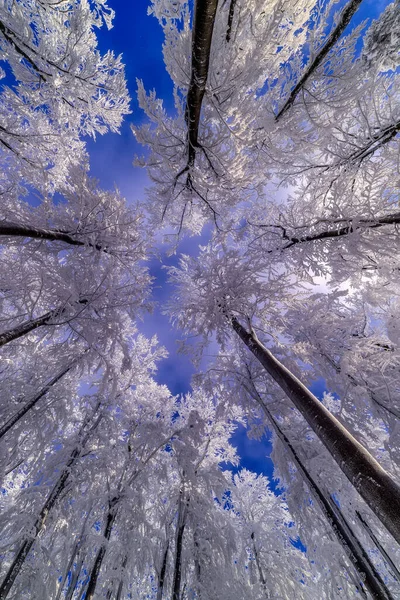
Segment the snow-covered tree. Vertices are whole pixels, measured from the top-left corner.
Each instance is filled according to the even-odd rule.
[[[121,57],[117,57],[110,51],[102,55],[97,48],[96,29],[104,25],[111,27],[114,14],[105,1],[71,1],[2,0],[0,8],[0,59],[6,63],[7,73],[2,69],[1,74],[4,82],[0,95],[2,118],[0,143],[2,172],[0,187],[3,196],[24,183],[50,191],[66,183],[70,166],[86,162],[85,147],[81,136],[118,130],[124,115],[129,112],[129,102]]]

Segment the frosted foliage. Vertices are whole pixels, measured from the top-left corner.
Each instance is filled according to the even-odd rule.
[[[377,62],[383,70],[390,69],[394,70],[399,66],[400,54],[400,4],[398,0],[394,0],[385,10],[379,19],[373,23],[366,37],[363,50],[363,55],[368,62]]]
[[[121,58],[108,51],[103,55],[98,51],[95,30],[105,22],[110,28],[113,14],[105,1],[93,2],[86,1],[56,2],[49,0],[42,2],[26,0],[15,2],[3,0],[0,4],[0,58],[6,62],[12,74],[0,93],[0,104],[3,117],[1,137],[2,191],[20,183],[20,178],[29,184],[51,190],[56,186],[66,182],[69,167],[85,161],[84,145],[80,136],[119,130],[123,116],[129,112],[129,101]]]
[[[97,50],[97,28],[112,26],[114,14],[106,0],[3,0],[0,4],[1,111],[0,142],[0,389],[0,555],[0,598],[54,600],[111,599],[298,600],[365,598],[378,586],[376,597],[399,597],[399,548],[378,517],[378,506],[368,506],[341,470],[351,464],[360,476],[353,455],[340,464],[325,447],[323,434],[310,417],[307,422],[250,349],[283,363],[293,385],[295,374],[307,387],[318,380],[324,388],[321,401],[396,481],[400,474],[399,285],[398,193],[399,171],[398,1],[383,7],[377,21],[341,31],[330,46],[331,34],[342,23],[337,2],[276,0],[226,1],[153,0],[148,11],[164,32],[163,58],[173,84],[174,110],[169,114],[158,95],[138,82],[138,102],[147,119],[132,130],[148,154],[137,162],[145,167],[152,182],[142,211],[89,177],[84,137],[117,131],[130,106],[121,57]],[[157,342],[138,333],[137,318],[149,318],[151,277],[146,267],[153,235],[163,225],[175,245],[185,233],[201,233],[206,223],[213,225],[208,244],[168,269],[174,291],[162,308],[180,330],[183,350],[191,345],[200,366],[189,394],[171,395],[157,369],[166,352]],[[271,440],[274,480],[243,468],[234,442],[239,424],[256,440]],[[214,23],[210,41],[196,38],[207,7]],[[256,467],[268,473],[269,463],[261,456]],[[200,360],[207,344],[213,355]]]
[[[269,4],[267,12],[263,3],[256,0],[250,3],[236,2],[232,29],[232,43],[226,43],[229,2],[221,3],[216,16],[210,56],[211,69],[205,87],[205,93],[202,105],[200,136],[195,162],[190,171],[191,182],[188,186],[186,166],[188,150],[186,130],[184,99],[190,82],[191,73],[191,33],[186,5],[173,19],[173,11],[178,11],[179,4],[155,2],[152,11],[159,18],[165,34],[164,53],[166,67],[175,84],[174,92],[176,115],[172,117],[166,114],[155,91],[146,93],[142,82],[138,82],[138,100],[150,123],[132,128],[137,140],[151,150],[150,157],[137,162],[147,166],[150,178],[156,183],[149,195],[150,206],[156,220],[165,219],[178,231],[189,230],[198,233],[210,216],[217,222],[226,218],[237,202],[237,188],[241,188],[245,196],[250,196],[260,183],[251,168],[254,158],[250,150],[253,146],[249,134],[260,126],[257,120],[258,93],[270,76],[286,61],[299,52],[306,39],[306,24],[314,10],[314,2],[289,2],[278,0]]]

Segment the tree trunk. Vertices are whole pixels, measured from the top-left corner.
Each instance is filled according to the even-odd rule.
[[[164,584],[165,583],[165,579],[167,564],[169,546],[169,542],[168,540],[164,551],[163,556],[162,564],[159,577],[158,580],[157,599],[155,600],[162,600]]]
[[[200,554],[199,549],[200,547],[197,529],[196,527],[193,534],[194,546],[195,549],[194,554],[194,564],[196,577],[197,587],[197,597],[201,600],[201,588],[202,584],[201,582],[202,572],[200,558]]]
[[[76,569],[69,583],[66,594],[64,600],[72,600],[77,584],[79,580],[79,577],[81,573],[84,562],[85,556],[81,557]],[[79,553],[78,551],[78,555],[79,557]]]
[[[274,357],[270,351],[261,344],[254,332],[248,333],[235,317],[231,317],[231,323],[234,330],[265,369],[292,401],[318,437],[328,450],[348,479],[396,540],[400,544],[400,488],[389,475],[369,453],[323,405],[287,368]]]
[[[362,516],[359,511],[356,510],[356,514],[358,519],[380,552],[384,562],[387,564],[388,568],[391,572],[393,577],[396,581],[400,583],[400,572],[389,555],[384,548],[377,538],[369,525],[366,521]]]
[[[68,579],[68,575],[72,570],[75,560],[79,555],[81,546],[83,541],[85,537],[85,533],[87,522],[91,513],[92,508],[91,506],[88,510],[82,526],[80,534],[78,535],[72,551],[70,559],[65,571],[63,578],[61,579],[57,594],[54,600],[59,600],[60,598],[66,582]],[[70,587],[75,588],[77,577],[76,573],[73,574],[75,575],[71,575],[64,600],[68,600],[68,593]]]
[[[109,501],[109,507],[106,518],[106,523],[103,536],[105,540],[101,545],[97,553],[91,573],[85,597],[85,600],[93,600],[98,579],[103,560],[106,552],[106,545],[110,538],[112,530],[116,517],[120,498],[118,496]]]
[[[15,580],[21,569],[30,550],[46,522],[49,513],[65,488],[72,468],[80,457],[83,448],[87,442],[91,433],[97,426],[101,417],[99,417],[81,442],[72,452],[69,459],[60,476],[49,495],[35,523],[33,536],[26,540],[22,545],[8,571],[0,587],[0,600],[6,599]],[[82,426],[80,434],[82,436],[82,430],[88,424],[86,419]],[[97,412],[99,405],[98,405],[95,412]]]
[[[185,117],[188,129],[188,160],[186,170],[194,164],[198,142],[198,136],[201,108],[208,76],[210,53],[213,30],[218,2],[218,0],[196,0],[192,34],[192,50],[191,79],[187,95],[186,110]]]
[[[262,570],[261,564],[259,559],[259,555],[256,547],[255,540],[255,535],[252,531],[251,535],[253,550],[257,567],[259,574],[259,578],[262,585],[266,593],[268,593],[267,589],[266,588],[266,580],[264,574]]]
[[[181,600],[180,591],[182,571],[182,561],[183,539],[186,522],[186,509],[190,499],[184,500],[184,492],[181,488],[180,494],[176,540],[175,560],[173,582],[172,600]]]
[[[0,347],[5,345],[44,325],[49,324],[53,319],[63,315],[67,309],[64,305],[63,307],[59,307],[48,312],[41,316],[21,324],[7,331],[0,334]],[[86,305],[89,301],[83,298],[78,301],[78,304]],[[57,323],[53,324],[57,326]]]
[[[12,341],[17,339],[34,330],[46,324],[54,318],[62,314],[62,309],[58,308],[48,312],[41,316],[36,318],[17,326],[12,329],[0,334],[0,347],[1,347]]]
[[[36,239],[41,239],[51,241],[61,241],[73,246],[84,246],[86,245],[100,251],[108,251],[99,244],[88,243],[74,238],[70,232],[60,230],[44,229],[2,221],[0,223],[0,236],[13,237],[20,237]]]
[[[236,2],[236,0],[231,0],[230,3],[229,11],[227,28],[226,37],[226,42],[229,43],[231,38],[232,27],[235,8]]]
[[[47,394],[48,391],[74,367],[79,360],[80,356],[79,358],[72,361],[68,366],[63,369],[44,386],[38,394],[37,394],[12,416],[7,421],[0,429],[0,440],[28,411],[33,408],[40,399]]]
[[[243,384],[248,393],[259,403],[278,438],[288,452],[300,475],[332,528],[337,539],[344,549],[346,554],[357,571],[362,582],[375,600],[393,600],[392,596],[363,547],[347,523],[339,508],[327,497],[305,467],[293,446],[263,401],[252,383],[254,393]]]
[[[66,582],[68,577],[68,573],[72,570],[74,562],[78,554],[79,546],[79,541],[75,542],[71,556],[67,566],[65,570],[65,573],[60,582],[59,586],[55,600],[59,600],[64,587],[65,583]]]
[[[324,45],[317,54],[312,62],[308,66],[303,74],[291,92],[288,98],[278,113],[275,118],[277,122],[282,116],[293,104],[299,92],[310,77],[315,71],[325,58],[331,49],[340,37],[349,23],[352,17],[359,7],[362,1],[363,0],[350,0],[342,11],[336,26],[329,36]]]
[[[122,576],[127,563],[128,557],[126,554],[122,563],[122,573],[121,578],[118,585],[117,593],[115,597],[115,600],[120,600],[122,595],[123,583],[123,578]]]

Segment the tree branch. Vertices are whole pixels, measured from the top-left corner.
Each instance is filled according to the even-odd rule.
[[[362,1],[363,0],[350,0],[341,13],[338,23],[329,36],[325,44],[317,54],[313,61],[309,64],[304,73],[291,92],[285,103],[276,116],[274,120],[278,121],[282,116],[293,104],[298,94],[304,85],[322,62],[342,34],[349,23],[352,17],[359,7]]]

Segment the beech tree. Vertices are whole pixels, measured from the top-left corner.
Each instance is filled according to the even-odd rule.
[[[127,204],[117,191],[104,191],[89,175],[84,137],[117,131],[130,106],[121,57],[97,51],[96,29],[112,25],[113,13],[105,0],[18,0],[0,5],[0,58],[7,63],[2,75],[0,142],[2,208],[0,212],[0,373],[1,557],[0,598],[107,599],[139,598],[185,600],[296,598],[305,600],[359,597],[392,600],[400,593],[399,557],[400,529],[398,365],[398,133],[400,129],[398,86],[400,4],[397,0],[383,8],[377,21],[353,26],[362,0],[318,2],[314,0],[230,2],[154,0],[149,9],[164,30],[164,63],[174,85],[175,112],[168,115],[157,95],[138,83],[138,101],[149,121],[132,129],[149,154],[139,160],[153,182],[143,208]],[[156,340],[139,336],[136,322],[150,307],[150,276],[145,263],[151,249],[154,229],[174,233],[172,252],[185,234],[200,234],[211,221],[210,243],[169,270],[176,290],[164,308],[185,335],[197,336],[196,361],[212,342],[214,356],[194,378],[191,392],[174,397],[159,381],[157,362],[167,355]],[[240,423],[254,438],[272,430],[272,457],[280,491],[271,492],[268,478],[241,468],[232,438]],[[321,401],[308,388],[320,377],[326,388]]]

